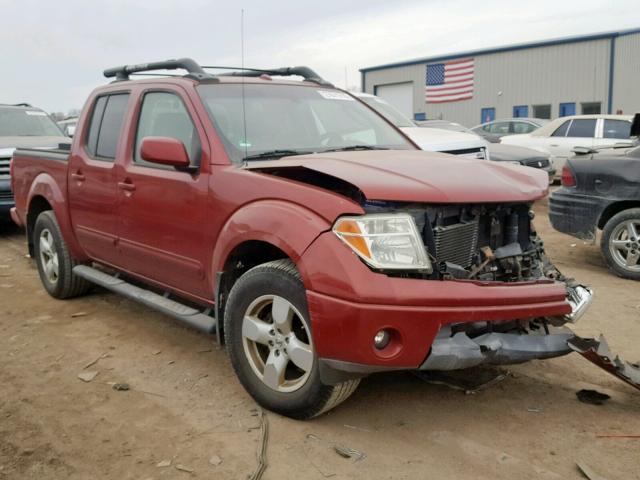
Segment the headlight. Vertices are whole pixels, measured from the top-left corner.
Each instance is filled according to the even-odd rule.
[[[371,267],[378,269],[409,270],[422,270],[431,273],[432,267],[419,233],[412,217],[407,214],[372,214],[354,217],[342,217],[337,220],[333,228],[334,233]]]

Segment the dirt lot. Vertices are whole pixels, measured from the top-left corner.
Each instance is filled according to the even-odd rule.
[[[55,301],[41,287],[20,231],[3,225],[0,240],[0,479],[80,479],[97,478],[120,479],[209,478],[244,479],[254,471],[260,434],[256,405],[237,382],[226,356],[208,337],[179,326],[161,315],[101,290],[73,301]],[[576,461],[584,461],[607,479],[640,479],[640,439],[597,438],[597,434],[640,435],[640,394],[577,356],[511,367],[512,376],[485,391],[470,396],[443,386],[427,384],[409,373],[376,375],[364,380],[355,395],[341,407],[313,421],[297,422],[267,412],[269,429],[266,479],[326,478],[399,479],[447,478],[464,479],[577,479]],[[540,205],[536,222],[559,269],[594,286],[597,296],[591,309],[575,328],[580,335],[589,336],[605,332],[612,347],[630,361],[640,359],[640,284],[620,279],[607,272],[597,248],[550,230],[544,205]],[[583,388],[597,389],[613,397],[603,407],[579,403],[574,393]],[[332,447],[335,443],[366,453],[366,458],[358,461],[339,456]],[[91,369],[100,373],[87,384],[76,376]],[[127,382],[132,388],[128,391],[114,391],[113,382]],[[223,461],[215,467],[208,462],[215,455]],[[100,358],[95,365],[83,370],[86,364]]]

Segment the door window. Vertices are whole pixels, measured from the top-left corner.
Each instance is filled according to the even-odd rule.
[[[517,122],[511,122],[511,127],[510,129],[512,133],[519,134],[524,134],[529,133],[537,129],[537,126],[527,122],[515,121]]]
[[[489,133],[504,135],[509,133],[509,122],[495,122],[490,125]]]
[[[109,95],[103,114],[97,141],[96,152],[96,157],[111,160],[115,159],[118,142],[121,133],[123,121],[128,101],[129,94]]]
[[[568,137],[591,138],[595,137],[596,119],[574,119],[571,124],[567,135]]]
[[[569,127],[571,120],[567,120],[569,121],[566,121],[559,127],[553,132],[551,136],[556,137],[565,137]]]
[[[85,147],[88,153],[95,158],[98,135],[102,118],[107,100],[107,96],[101,96],[95,101],[91,119]]]
[[[184,145],[192,165],[199,165],[201,153],[201,144],[193,122],[183,102],[178,95],[168,92],[151,92],[144,95],[142,107],[139,117],[134,158],[135,163],[156,168],[173,169],[174,167],[148,162],[142,159],[140,155],[140,149],[143,138],[151,136],[173,138],[181,141]]]
[[[604,122],[603,138],[629,139],[630,137],[631,123],[627,121],[623,120],[615,120],[605,119]]]

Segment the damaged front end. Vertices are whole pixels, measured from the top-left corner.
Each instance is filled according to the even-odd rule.
[[[559,282],[566,284],[567,300],[571,307],[571,312],[561,316],[539,317],[532,311],[532,318],[515,319],[510,321],[485,321],[444,325],[439,332],[424,363],[420,366],[420,370],[457,370],[485,364],[496,365],[516,364],[532,360],[558,357],[573,352],[568,343],[575,335],[565,324],[576,322],[587,310],[593,295],[589,288],[563,275],[549,260],[544,250],[544,244],[537,234],[532,221],[534,216],[530,204],[428,205],[368,201],[365,205],[366,213],[409,213],[414,219],[434,268],[428,273],[385,272],[389,275],[436,280],[450,280],[486,283],[500,282],[507,283]]]

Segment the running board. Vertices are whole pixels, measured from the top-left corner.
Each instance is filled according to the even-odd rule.
[[[110,275],[89,266],[80,265],[73,268],[73,273],[78,276],[109,290],[150,307],[205,333],[212,334],[216,333],[217,327],[216,319],[195,309],[148,290],[133,285],[116,276]]]

